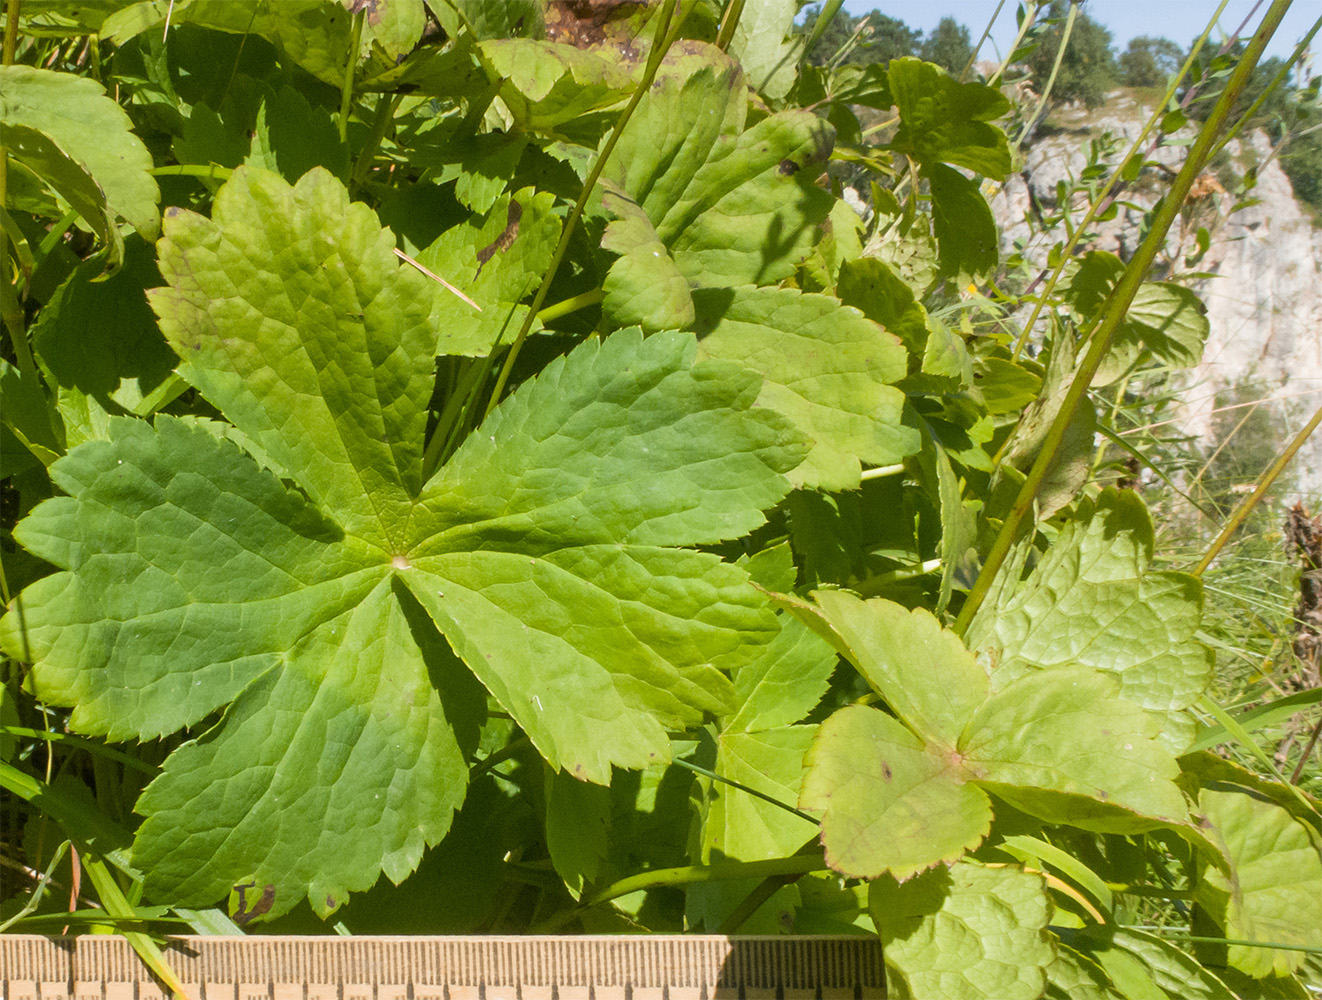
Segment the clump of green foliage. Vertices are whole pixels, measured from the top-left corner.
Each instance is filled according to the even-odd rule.
[[[185,921],[200,931],[878,933],[896,993],[969,997],[1253,995],[1265,986],[1294,996],[1322,919],[1322,815],[1310,791],[1209,752],[1246,730],[1208,700],[1214,659],[1200,636],[1201,576],[1156,567],[1156,532],[1142,499],[1095,476],[1095,433],[1114,424],[1095,394],[1147,370],[1195,363],[1208,327],[1197,297],[1149,272],[1230,103],[1222,101],[1133,259],[1060,247],[1047,286],[999,296],[1000,240],[982,188],[1013,169],[1003,93],[918,59],[812,65],[791,4],[638,4],[607,23],[474,2],[288,0],[280,5],[198,1],[172,5],[39,3],[16,20],[15,57],[0,70],[7,223],[0,251],[8,342],[0,366],[7,487],[0,784],[18,802],[3,849],[32,878],[0,903],[5,929],[122,924],[169,983],[143,921]],[[832,162],[865,166],[875,178],[866,225],[830,184]],[[101,908],[69,917],[46,889],[89,871]],[[865,142],[857,109],[895,110],[885,144]],[[1034,348],[1004,314],[1036,304],[1048,318]]]

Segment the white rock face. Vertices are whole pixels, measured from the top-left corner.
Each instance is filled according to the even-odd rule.
[[[1209,443],[1215,392],[1228,386],[1241,385],[1244,399],[1269,399],[1287,441],[1322,403],[1322,235],[1295,200],[1288,178],[1274,159],[1261,169],[1252,195],[1261,201],[1232,215],[1218,227],[1211,224],[1218,210],[1224,214],[1230,200],[1206,174],[1201,189],[1206,200],[1182,234],[1173,230],[1166,247],[1188,253],[1198,224],[1213,229],[1211,249],[1194,268],[1217,275],[1192,286],[1207,304],[1210,332],[1202,363],[1189,376],[1183,421],[1187,430]],[[1078,128],[1039,139],[1024,155],[1024,173],[1012,176],[991,203],[1003,230],[1003,250],[1010,251],[1018,240],[1029,240],[1031,229],[1023,220],[1034,199],[1048,212],[1056,207],[1058,181],[1079,176],[1086,165],[1090,139],[1108,131],[1122,140],[1113,162],[1142,130],[1149,111],[1126,97],[1094,113],[1074,112]],[[1121,208],[1114,220],[1098,225],[1099,239],[1088,248],[1107,250],[1126,258],[1137,248],[1141,218],[1169,178],[1151,167],[1124,198],[1135,206]],[[1300,488],[1308,493],[1322,493],[1322,435],[1319,431],[1293,460]],[[1262,162],[1271,150],[1265,134],[1258,133],[1227,148],[1238,163]],[[1178,171],[1185,149],[1167,146],[1152,157],[1167,168]],[[1065,237],[1059,232],[1028,247],[1027,257],[1043,261],[1052,243]],[[1054,119],[1069,127],[1070,113]]]

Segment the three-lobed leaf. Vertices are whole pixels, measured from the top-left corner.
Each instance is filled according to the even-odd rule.
[[[876,599],[865,602],[843,592],[817,592],[814,605],[787,599],[786,606],[826,637],[856,666],[896,715],[855,704],[824,721],[808,758],[801,807],[822,813],[822,836],[831,866],[854,877],[874,877],[887,872],[900,880],[942,862],[951,863],[980,842],[989,830],[993,811],[989,791],[1040,819],[1106,832],[1132,832],[1181,821],[1187,809],[1174,780],[1179,768],[1157,741],[1159,727],[1151,714],[1115,696],[1115,680],[1086,667],[1030,672],[996,687],[961,641],[928,613]]]
[[[712,46],[684,41],[675,45],[652,88],[639,104],[608,161],[603,176],[640,205],[684,277],[695,287],[726,287],[747,284],[772,284],[790,276],[818,240],[818,226],[830,212],[834,199],[815,185],[835,138],[829,124],[807,111],[783,111],[748,125],[750,110],[745,77],[738,65]]]

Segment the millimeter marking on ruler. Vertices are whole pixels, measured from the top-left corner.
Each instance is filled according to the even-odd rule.
[[[193,1000],[881,1000],[887,995],[881,945],[875,937],[739,937],[658,935],[535,937],[170,937],[164,954]],[[109,935],[51,938],[28,935],[0,935],[0,1000],[169,1000],[123,937]]]

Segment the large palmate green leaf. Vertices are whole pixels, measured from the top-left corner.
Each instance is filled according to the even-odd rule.
[[[793,289],[739,287],[732,289],[703,289],[692,294],[697,314],[694,328],[701,336],[700,355],[741,361],[766,379],[758,404],[788,415],[814,442],[813,449],[791,478],[798,484],[826,490],[857,489],[863,462],[878,465],[894,464],[918,449],[918,435],[900,422],[905,396],[891,385],[905,374],[905,352],[897,339],[854,310],[825,295],[806,294]]]
[[[0,67],[0,137],[8,147],[12,140],[5,137],[5,130],[13,126],[36,131],[86,171],[104,193],[104,201],[111,211],[131,223],[147,240],[154,240],[159,232],[158,188],[149,171],[153,165],[151,154],[132,132],[130,118],[93,79],[19,65]],[[95,213],[86,212],[80,199],[70,203],[95,226]],[[63,195],[65,187],[56,185]]]
[[[853,877],[874,877],[886,871],[900,880],[942,862],[953,862],[984,839],[993,815],[988,790],[1038,818],[1102,831],[1129,832],[1184,820],[1186,802],[1172,779],[1178,771],[1174,760],[1156,741],[1160,726],[1150,714],[1116,697],[1116,680],[1086,667],[1027,673],[995,689],[971,653],[929,613],[880,600],[864,601],[843,592],[818,592],[813,605],[789,599],[783,602],[855,664],[896,715],[855,704],[826,719],[808,757],[801,807],[822,813],[822,836],[831,866]]]
[[[1222,927],[1228,939],[1322,948],[1322,837],[1286,810],[1246,787],[1217,783],[1200,791],[1197,805],[1210,825],[1210,836],[1231,862],[1228,873],[1208,867],[1199,888],[1199,899]],[[1232,967],[1256,977],[1285,976],[1299,969],[1306,958],[1304,952],[1236,944],[1229,947],[1228,960]]]
[[[1007,867],[993,868],[962,862],[949,868],[925,873],[900,884],[886,876],[870,884],[869,907],[881,938],[888,972],[900,976],[907,996],[915,998],[942,997],[951,1000],[1036,1000],[1045,986],[1045,969],[1055,958],[1046,927],[1051,910],[1042,876]]]
[[[695,42],[677,43],[652,88],[637,107],[608,162],[604,176],[641,206],[683,275],[695,288],[775,283],[789,276],[818,240],[818,226],[830,212],[834,199],[815,184],[834,142],[831,126],[809,111],[789,111],[766,116],[749,128],[747,83],[739,66],[714,47]]]
[[[732,688],[723,671],[748,659],[778,631],[774,616],[741,569],[688,547],[746,534],[784,494],[805,448],[782,417],[754,406],[761,379],[732,362],[698,362],[692,335],[624,332],[581,346],[510,396],[425,483],[422,458],[434,363],[431,281],[393,256],[394,237],[326,171],[312,171],[292,188],[277,175],[242,167],[217,195],[211,220],[182,211],[168,217],[159,263],[167,285],[151,296],[167,340],[183,359],[179,371],[228,418],[247,451],[198,421],[122,419],[51,467],[64,496],[40,505],[16,532],[26,547],[64,570],[26,589],[0,624],[4,650],[34,662],[33,681],[45,701],[73,707],[73,728],[115,739],[152,738],[224,713],[219,724],[170,758],[137,807],[147,817],[134,850],[148,870],[148,890],[181,903],[210,902],[246,882],[278,914],[305,897],[324,915],[384,873],[399,881],[444,834],[463,791],[483,701],[464,661],[554,768],[604,784],[613,765],[636,768],[669,758],[667,733],[731,708]]]
[[[1003,573],[967,633],[970,647],[985,654],[994,665],[993,682],[999,686],[1031,670],[1083,664],[1118,675],[1125,699],[1165,715],[1171,742],[1186,748],[1192,725],[1182,712],[1200,696],[1211,678],[1212,652],[1194,639],[1202,604],[1200,581],[1186,574],[1150,571],[1154,539],[1150,517],[1140,498],[1132,492],[1108,489],[1095,502],[1085,501],[1025,581],[1017,581],[1013,572]]]

